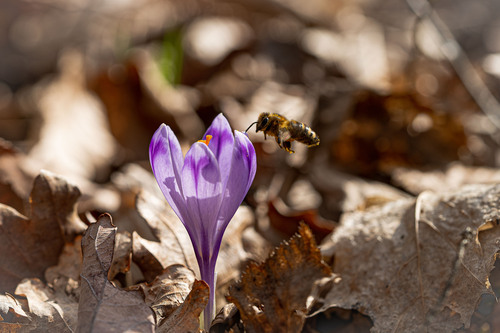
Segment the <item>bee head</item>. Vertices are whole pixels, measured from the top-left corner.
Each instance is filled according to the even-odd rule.
[[[246,130],[245,133],[255,124],[257,124],[256,131],[257,132],[264,129],[267,124],[269,120],[269,113],[267,112],[265,112],[260,114],[258,119],[257,121],[252,123]]]
[[[260,114],[258,119],[256,128],[256,132],[263,130],[267,125],[269,121],[269,115],[271,115],[267,112],[264,112]]]

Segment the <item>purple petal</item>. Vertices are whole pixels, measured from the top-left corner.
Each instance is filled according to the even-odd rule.
[[[150,143],[149,152],[150,161],[152,169],[158,184],[163,194],[174,211],[184,224],[187,217],[186,205],[182,191],[181,178],[180,176],[183,163],[183,157],[179,142],[170,127],[162,124],[154,134]]]
[[[224,194],[224,198],[220,209],[217,230],[217,234],[221,237],[217,241],[219,245],[226,227],[240,205],[247,193],[254,179],[256,171],[256,156],[254,147],[248,137],[241,132],[235,131],[235,142],[233,150],[230,174]]]
[[[248,177],[246,186],[245,193],[242,200],[243,202],[244,197],[250,188],[253,182],[256,173],[257,165],[255,149],[252,143],[246,134],[239,131],[235,131],[235,136],[238,143],[234,146],[238,146],[239,152],[243,155],[245,162],[246,167],[248,167]]]
[[[234,139],[231,128],[226,118],[225,118],[221,112],[213,121],[211,125],[206,132],[204,138],[208,135],[212,135],[212,138],[209,144],[209,146],[216,158],[220,167],[223,187],[225,187],[229,176],[230,166],[234,141]]]
[[[204,143],[198,142],[193,144],[191,148],[186,155],[182,172],[182,186],[190,219],[184,222],[192,227],[200,237],[201,245],[201,250],[205,255],[212,254],[213,235],[215,231],[217,216],[222,200],[222,188],[221,177],[218,163],[212,151]]]

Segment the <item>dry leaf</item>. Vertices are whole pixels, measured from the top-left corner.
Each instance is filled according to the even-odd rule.
[[[140,290],[144,295],[145,301],[152,309],[155,313],[157,326],[182,304],[191,290],[195,279],[194,273],[183,265],[173,265],[168,267],[150,284],[145,283],[129,288],[132,290]]]
[[[65,180],[43,170],[35,180],[30,197],[31,209],[31,215],[29,219],[8,206],[0,204],[0,253],[4,254],[0,258],[0,291],[13,292],[20,280],[27,277],[44,278],[45,269],[56,264],[65,242],[71,242],[75,235],[83,230],[85,225],[81,221],[76,214],[75,204],[81,192],[75,186],[68,183]]]
[[[55,293],[38,279],[28,279],[23,281],[16,289],[16,295],[23,296],[27,298],[31,326],[39,331],[70,332],[74,332],[77,322],[77,303],[63,292],[59,293]]]
[[[331,276],[331,271],[322,261],[319,249],[317,247],[310,229],[304,224],[302,224],[297,235],[293,236],[288,243],[284,243],[277,248],[264,263],[259,265],[254,262],[250,263],[242,274],[240,283],[230,288],[228,301],[232,302],[238,307],[246,332],[301,332],[308,311],[307,300],[315,290],[315,281]]]
[[[422,331],[447,332],[469,326],[471,317],[483,293],[492,293],[488,278],[499,249],[500,228],[498,226],[500,185],[472,185],[455,192],[440,194],[424,192],[416,199],[401,200],[363,212],[359,211],[344,215],[340,225],[322,246],[322,253],[334,257],[333,271],[341,276],[326,297],[322,310],[332,307],[355,309],[371,317],[374,323],[373,332],[418,332]]]
[[[184,266],[180,265],[173,265],[166,268],[161,275],[156,278],[151,284],[143,284],[130,288],[133,290],[139,290],[144,294],[145,302],[152,308],[156,315],[157,331],[162,332],[199,332],[199,317],[208,302],[209,288],[205,282],[196,280],[193,272]]]
[[[135,292],[129,292],[116,288],[108,281],[107,277],[112,261],[114,249],[116,230],[112,223],[110,215],[105,214],[100,216],[96,223],[91,224],[87,230],[82,240],[82,248],[83,256],[81,290],[78,312],[78,332],[108,332],[112,331],[129,332],[154,332],[154,319],[153,312],[144,302],[141,296]]]
[[[64,292],[58,293],[47,287],[38,279],[25,279],[17,287],[15,296],[8,294],[4,296],[0,296],[0,313],[2,320],[0,320],[0,331],[4,332],[9,331],[31,331],[46,332],[50,331],[65,332],[74,332],[76,327],[77,315],[77,304],[73,298],[67,296]]]
[[[19,330],[24,326],[30,326],[30,318],[23,308],[23,304],[15,297],[7,292],[5,295],[0,295],[0,331],[5,332],[15,332]]]
[[[231,330],[235,333],[245,332],[241,324],[241,320],[239,312],[237,307],[233,303],[229,303],[223,307],[216,316],[212,323],[210,330],[211,333],[223,333]]]
[[[9,327],[18,326],[23,329],[39,331],[56,331],[75,332],[77,321],[80,265],[81,261],[81,237],[77,236],[73,243],[66,243],[60,256],[58,265],[50,267],[44,272],[48,286],[44,285],[39,279],[25,279],[16,287],[16,295],[0,296],[0,313],[4,320],[0,324],[0,331],[5,330]]]
[[[201,313],[205,308],[208,302],[209,296],[209,286],[203,281],[199,280],[195,280],[192,290],[188,295],[183,304],[177,308],[157,330],[159,332],[179,333],[190,332],[199,332],[199,317]]]

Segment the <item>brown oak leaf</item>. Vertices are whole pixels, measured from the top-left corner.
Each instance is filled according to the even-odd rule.
[[[322,258],[311,231],[306,225],[302,223],[297,234],[288,241],[281,244],[269,257],[265,262],[260,265],[251,261],[241,276],[241,282],[230,288],[229,292],[228,301],[232,302],[238,307],[246,332],[301,332],[308,311],[307,300],[315,291],[315,281],[331,277],[331,270],[323,263]]]
[[[82,221],[78,218],[75,207],[76,202],[80,195],[78,188],[59,177],[47,171],[43,171],[36,177],[30,197],[31,209],[30,218],[26,217],[7,205],[0,204],[0,261],[0,291],[5,291],[13,293],[18,283],[24,278],[37,278],[44,279],[44,271],[49,267],[57,264],[59,256],[62,251],[65,242],[71,242],[76,234],[84,230],[85,226]]]

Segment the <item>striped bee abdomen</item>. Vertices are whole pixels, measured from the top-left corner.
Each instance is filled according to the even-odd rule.
[[[289,129],[291,134],[291,138],[308,146],[314,146],[319,145],[320,141],[319,136],[308,126],[302,123],[291,119]]]

